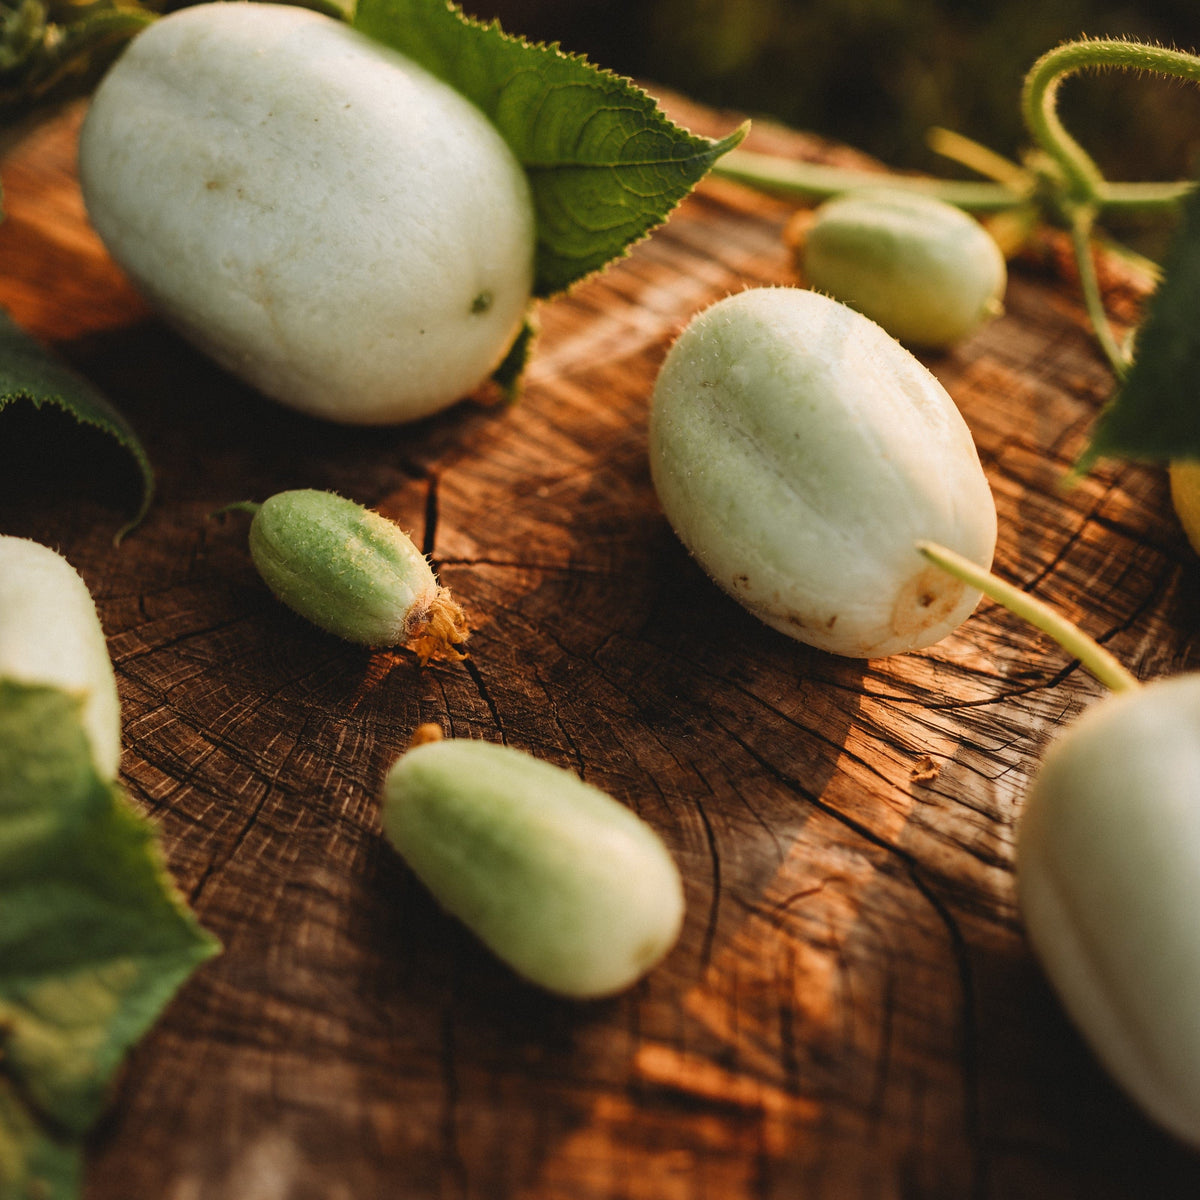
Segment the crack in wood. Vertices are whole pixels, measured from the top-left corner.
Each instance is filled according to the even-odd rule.
[[[987,1194],[985,1162],[980,1133],[978,1034],[975,1018],[976,1002],[974,977],[966,940],[953,914],[922,875],[915,861],[911,860],[907,863],[909,876],[915,888],[923,895],[946,929],[957,970],[960,995],[958,1006],[961,1027],[960,1050],[964,1123],[973,1166],[971,1196],[976,1200],[982,1200]]]
[[[463,666],[475,685],[477,691],[491,715],[494,726],[500,737],[503,744],[508,745],[508,737],[506,728],[499,709],[491,695],[481,671],[473,659],[469,656],[462,661]]]
[[[432,561],[434,557],[438,529],[439,511],[439,487],[440,477],[436,472],[430,471],[426,479],[426,486],[424,512],[424,527],[421,548],[424,555]]]
[[[711,887],[699,959],[702,968],[707,969],[712,961],[722,895],[721,857],[717,840],[703,801],[697,797],[694,803],[694,808],[703,829],[709,852]]]

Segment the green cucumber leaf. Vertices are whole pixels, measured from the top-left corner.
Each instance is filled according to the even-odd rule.
[[[353,21],[354,27],[409,57],[471,99],[496,125],[530,178],[538,226],[534,295],[550,297],[616,258],[663,221],[719,158],[743,139],[745,127],[718,141],[692,134],[670,121],[650,96],[630,82],[554,45],[533,44],[503,32],[497,22],[485,25],[468,17],[445,0],[359,0]]]
[[[1075,471],[1084,472],[1103,456],[1160,463],[1183,458],[1200,459],[1200,408],[1196,382],[1200,377],[1200,327],[1196,326],[1200,305],[1200,188],[1196,188],[1185,199],[1182,220],[1164,260],[1162,279],[1150,300],[1146,317],[1137,333],[1135,357],[1129,371],[1096,423],[1087,448]]]
[[[104,1109],[113,1075],[129,1048],[146,1032],[181,985],[219,946],[199,925],[173,887],[159,853],[152,825],[133,811],[120,789],[97,775],[80,718],[80,700],[60,690],[0,679],[0,1089],[0,1195],[8,1196],[6,1175],[43,1156],[54,1162],[54,1141],[82,1137]]]
[[[16,325],[7,314],[0,310],[0,414],[9,404],[22,400],[30,402],[38,409],[45,405],[55,406],[81,424],[94,427],[114,439],[131,457],[140,476],[141,498],[137,511],[117,535],[118,539],[139,523],[147,513],[154,494],[154,474],[148,457],[131,425],[94,385],[54,357]]]
[[[525,368],[528,363],[537,331],[532,319],[527,319],[502,361],[493,372],[491,378],[498,387],[506,400],[512,401],[517,398]]]
[[[76,1200],[82,1188],[83,1158],[82,1146],[78,1140],[57,1135],[43,1126],[22,1101],[15,1088],[0,1073],[0,1196],[8,1200]]]

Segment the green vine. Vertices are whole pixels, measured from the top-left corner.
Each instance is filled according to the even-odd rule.
[[[962,136],[942,130],[932,131],[931,144],[936,151],[986,177],[980,181],[960,181],[832,167],[740,150],[731,151],[717,165],[713,173],[773,192],[812,201],[886,180],[888,186],[927,194],[977,214],[1015,214],[1032,211],[1043,221],[1068,231],[1077,263],[1085,307],[1098,342],[1119,380],[1126,376],[1131,362],[1108,321],[1094,260],[1097,242],[1110,249],[1116,245],[1100,233],[1099,222],[1106,213],[1176,214],[1195,182],[1109,182],[1084,148],[1068,133],[1057,112],[1059,89],[1067,77],[1081,72],[1116,69],[1160,74],[1200,83],[1200,57],[1181,51],[1119,39],[1085,39],[1064,43],[1037,59],[1026,76],[1021,95],[1021,112],[1035,146],[1023,165],[1013,163]]]
[[[1115,69],[1156,73],[1200,82],[1200,58],[1192,54],[1120,39],[1085,39],[1065,43],[1041,56],[1026,75],[1021,98],[1022,113],[1027,129],[1040,147],[1058,164],[1064,181],[1067,201],[1074,205],[1106,207],[1106,184],[1099,167],[1064,127],[1057,113],[1058,90],[1066,78],[1081,71]],[[1191,184],[1167,185],[1166,194],[1156,199],[1151,192],[1146,195],[1143,206],[1151,208],[1175,204]]]
[[[714,165],[713,174],[785,196],[808,200],[819,200],[861,187],[878,186],[885,177],[888,186],[932,196],[971,212],[984,213],[1008,210],[1022,203],[1027,197],[1004,183],[945,180],[926,176],[882,174],[875,171],[808,162],[738,148],[729,152]]]
[[[1042,56],[1026,75],[1021,101],[1023,118],[1032,137],[1057,168],[1063,184],[1058,204],[1068,220],[1086,308],[1098,341],[1119,380],[1127,374],[1131,360],[1117,340],[1106,314],[1093,257],[1093,232],[1100,212],[1111,205],[1111,191],[1094,160],[1064,127],[1057,111],[1058,90],[1068,76],[1086,70],[1117,69],[1158,73],[1200,83],[1200,57],[1156,46],[1115,39],[1089,39],[1064,44]],[[1159,185],[1143,190],[1142,211],[1175,207],[1192,184]]]

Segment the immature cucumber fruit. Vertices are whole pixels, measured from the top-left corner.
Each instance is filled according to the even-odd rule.
[[[631,985],[665,955],[677,939],[685,909],[679,872],[660,838],[630,809],[566,771],[514,749],[480,741],[436,738],[408,750],[391,768],[385,782],[382,819],[385,835],[443,907],[464,922],[491,950],[527,979],[552,991],[579,998],[608,995]]]
[[[111,252],[144,293],[180,330],[229,369],[285,404],[333,420],[369,424],[409,420],[445,407],[485,380],[501,361],[523,324],[532,286],[535,232],[531,195],[523,170],[495,128],[467,99],[414,63],[330,18],[300,7],[262,3],[199,3],[158,20],[136,37],[97,89],[80,137],[80,173],[89,216]]]
[[[117,775],[121,743],[119,701],[112,664],[93,598],[80,575],[62,556],[47,547],[27,539],[0,534],[0,676],[23,683],[50,685],[83,698],[82,719],[99,775],[109,780]]]
[[[466,619],[447,589],[440,587],[427,559],[400,528],[378,513],[333,493],[308,488],[278,493],[260,505],[241,505],[254,513],[249,532],[250,553],[259,572],[278,599],[324,630],[353,642],[378,647],[408,645],[424,658],[450,652],[467,639]]]
[[[694,318],[668,353],[656,383],[650,420],[650,459],[654,483],[668,519],[689,551],[716,582],[768,625],[824,650],[870,658],[929,645],[953,630],[973,610],[980,594],[924,560],[914,546],[922,538],[942,542],[982,565],[990,565],[996,538],[996,508],[969,431],[950,397],[928,371],[881,328],[847,307],[814,292],[791,288],[751,289],[718,302]]]
[[[1200,675],[1189,674],[1154,682],[1136,690],[1114,695],[1093,706],[1050,746],[1028,795],[1018,829],[1016,868],[1019,901],[1030,941],[1069,1014],[1109,1071],[1148,1113],[1177,1136],[1200,1147],[1200,875]]]
[[[1172,502],[1181,525],[1193,549],[1200,555],[1200,461],[1190,460],[1178,460],[1171,463],[1169,469],[1169,479]]]
[[[854,307],[904,343],[917,347],[942,348],[959,341],[1001,311],[1006,284],[1006,267],[1003,255],[987,231],[966,212],[935,198],[884,188],[847,193],[819,205],[804,234],[800,254],[802,270],[808,285]]]

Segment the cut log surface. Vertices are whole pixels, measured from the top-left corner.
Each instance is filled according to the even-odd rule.
[[[711,179],[623,261],[539,309],[540,332],[521,400],[512,406],[465,402],[415,426],[368,430],[330,426],[269,403],[195,353],[146,309],[87,226],[74,173],[77,110],[32,131],[3,160],[0,300],[17,321],[102,387],[137,428],[158,471],[158,495],[147,522],[115,548],[112,537],[132,509],[133,482],[121,452],[47,414],[3,414],[0,528],[59,547],[94,590],[124,702],[122,780],[134,804],[156,822],[174,879],[225,952],[201,968],[132,1055],[88,1148],[86,1200],[1046,1200],[1198,1196],[1200,1158],[1152,1126],[1105,1075],[1066,1018],[1025,942],[1013,895],[1013,833],[1026,785],[1048,741],[1103,691],[1047,639],[986,601],[955,634],[926,651],[864,663],[819,653],[763,626],[711,584],[677,541],[656,503],[646,456],[648,395],[668,345],[694,311],[743,286],[796,282],[782,236],[792,205]],[[455,735],[508,743],[575,771],[634,809],[664,837],[685,878],[688,913],[680,943],[659,968],[621,997],[585,1004],[552,997],[519,980],[438,907],[380,836],[382,775],[422,721]],[[1059,606],[1144,679],[1200,665],[1200,566],[1175,523],[1161,470],[1108,463],[1068,490],[1061,484],[1112,384],[1071,280],[1033,260],[1014,264],[1005,315],[951,353],[927,359],[968,420],[999,507],[998,573]],[[356,649],[304,623],[270,597],[247,557],[245,517],[216,510],[292,487],[330,488],[379,509],[412,533],[467,610],[473,632],[467,661],[429,663]],[[803,135],[764,129],[749,144],[825,159],[840,152]],[[668,100],[679,119],[702,132],[727,132],[734,120]],[[1135,289],[1113,300],[1128,319],[1141,298]]]

